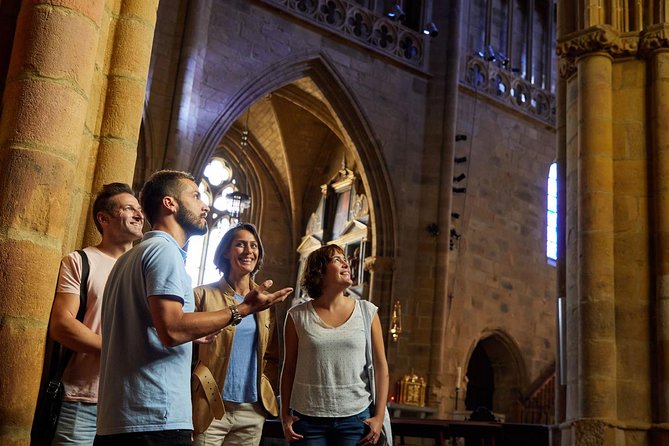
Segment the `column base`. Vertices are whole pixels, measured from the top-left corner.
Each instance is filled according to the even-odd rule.
[[[557,426],[551,431],[551,446],[669,446],[669,426],[664,424],[655,424],[605,419],[576,419]]]

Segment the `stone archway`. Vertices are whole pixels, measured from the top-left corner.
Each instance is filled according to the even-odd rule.
[[[246,110],[261,99],[282,88],[303,78],[308,78],[318,87],[334,114],[338,125],[345,138],[349,140],[364,171],[362,176],[370,196],[375,245],[373,248],[375,255],[387,257],[393,254],[395,245],[396,207],[389,185],[390,179],[377,142],[378,141],[354,97],[325,55],[317,54],[287,60],[269,67],[247,82],[230,101],[212,124],[195,151],[195,155],[190,167],[191,171],[198,172],[215,150],[225,134]]]
[[[280,213],[289,222],[291,239],[290,250],[293,254],[305,229],[306,218],[315,209],[308,209],[310,196],[305,201],[299,192],[301,177],[312,175],[306,170],[329,162],[331,168],[335,159],[324,154],[329,150],[342,154],[342,158],[356,165],[369,200],[370,225],[372,245],[370,251],[374,261],[370,263],[371,279],[369,296],[380,308],[381,322],[386,325],[390,313],[392,270],[391,264],[395,249],[396,207],[392,194],[391,183],[378,141],[360,106],[325,54],[318,54],[289,59],[269,67],[247,82],[226,103],[203,137],[195,151],[189,170],[197,174],[225,140],[249,123],[251,130],[245,156],[249,163],[259,167],[258,176],[262,173],[278,186],[271,190],[282,204],[282,211],[275,207],[274,214]],[[295,167],[296,156],[303,156],[304,152],[285,150],[283,154],[271,153],[261,139],[266,132],[252,132],[265,123],[262,113],[268,113],[266,109],[271,108],[274,119],[280,120],[292,114],[277,112],[280,107],[292,107],[294,111],[302,110],[310,116],[310,122],[318,122],[332,147],[313,155],[313,162]],[[269,212],[268,204],[272,201],[263,199],[263,213]],[[332,172],[323,171],[316,174],[330,178]],[[290,131],[282,136],[293,137]],[[285,259],[294,266],[294,260]],[[313,188],[313,181],[308,185]]]
[[[486,407],[498,415],[503,415],[508,418],[511,414],[514,404],[521,399],[521,393],[527,380],[527,370],[517,345],[509,335],[499,329],[484,334],[475,345],[470,353],[466,372],[467,380],[467,389],[465,399],[466,409],[472,411],[480,407]]]

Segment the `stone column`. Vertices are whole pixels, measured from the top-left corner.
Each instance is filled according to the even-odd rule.
[[[29,444],[30,429],[42,366],[44,339],[66,227],[73,206],[71,196],[89,101],[104,7],[104,0],[82,2],[73,0],[24,2],[18,18],[0,125],[0,272],[0,287],[3,296],[0,317],[0,445]]]
[[[578,80],[578,177],[577,206],[578,268],[576,289],[579,315],[578,382],[580,400],[575,414],[568,414],[568,418],[616,418],[616,341],[614,284],[613,193],[612,58],[608,53],[595,53],[583,55],[577,62]]]
[[[669,49],[664,49],[653,53],[650,59],[650,77],[649,94],[651,101],[650,129],[653,149],[653,168],[654,188],[653,192],[655,207],[655,236],[657,292],[657,356],[658,366],[657,399],[657,421],[661,423],[669,423]]]
[[[450,3],[447,13],[449,17],[447,42],[444,53],[445,57],[444,90],[444,106],[439,183],[439,199],[437,211],[437,221],[441,231],[436,237],[436,250],[435,283],[433,301],[433,317],[431,323],[429,362],[427,385],[431,392],[428,396],[428,404],[432,404],[436,401],[440,402],[440,413],[453,412],[455,405],[455,391],[458,366],[466,368],[463,364],[458,363],[459,355],[453,355],[454,339],[449,339],[448,331],[453,328],[446,325],[449,318],[451,294],[453,290],[449,289],[450,230],[452,226],[453,188],[453,179],[458,97],[458,81],[460,73],[462,20],[463,0],[458,0]]]
[[[32,419],[42,367],[44,340],[60,257],[81,239],[81,229],[89,219],[88,212],[81,213],[82,202],[102,184],[112,181],[130,181],[132,176],[157,4],[157,0],[92,0],[84,2],[73,0],[48,1],[33,0],[22,3],[3,101],[3,112],[0,122],[0,269],[0,289],[4,290],[0,314],[0,445],[29,444]]]
[[[105,184],[112,182],[123,182],[132,184],[137,153],[137,142],[141,121],[154,31],[155,29],[158,0],[125,0],[121,3],[118,17],[113,17],[110,29],[114,30],[114,39],[110,57],[103,111],[99,134],[99,145],[92,189],[93,194]],[[84,245],[92,243],[99,237],[93,221],[88,219]],[[90,135],[91,145],[96,145],[98,141],[94,135]]]

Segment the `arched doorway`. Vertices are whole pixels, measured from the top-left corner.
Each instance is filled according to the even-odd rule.
[[[513,407],[522,399],[522,391],[527,381],[527,370],[517,345],[504,331],[497,330],[488,333],[478,341],[473,349],[468,362],[466,374],[467,380],[465,403],[465,410],[485,412],[485,408],[498,416],[503,415],[507,421],[511,421]]]
[[[494,373],[491,359],[487,354],[480,342],[474,350],[471,355],[467,369],[467,386],[465,402],[465,410],[474,411],[480,408],[486,408],[493,411],[494,379]]]

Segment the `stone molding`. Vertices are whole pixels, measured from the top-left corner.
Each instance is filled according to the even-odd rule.
[[[377,16],[369,10],[349,0],[259,0],[260,2],[279,9],[357,44],[415,69],[425,70],[425,51],[426,41],[423,35],[384,16]]]
[[[464,77],[464,84],[478,92],[521,112],[552,126],[555,126],[556,118],[556,96],[545,90],[535,86],[515,73],[477,55],[471,55],[466,62],[466,71]]]
[[[556,51],[559,61],[559,75],[565,79],[573,75],[576,71],[576,60],[580,57],[590,53],[605,52],[615,59],[631,57],[647,57],[653,51],[659,49],[669,49],[669,24],[661,23],[652,26],[642,32],[623,33],[609,25],[596,25],[584,30],[569,34],[559,39]]]
[[[394,270],[394,260],[392,257],[382,256],[368,256],[364,261],[364,270],[372,272],[389,272]]]

